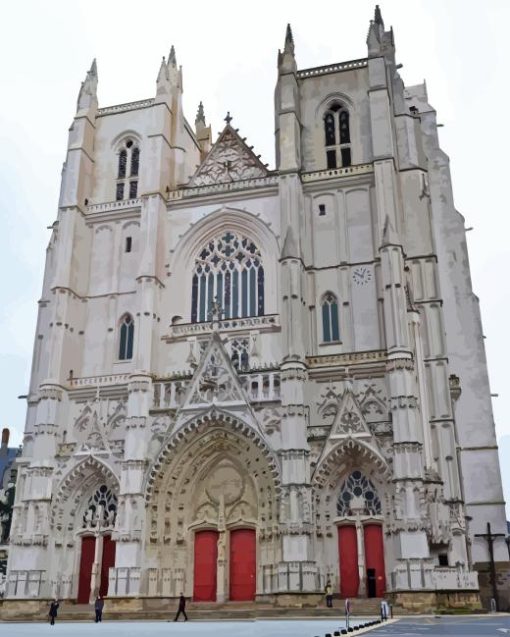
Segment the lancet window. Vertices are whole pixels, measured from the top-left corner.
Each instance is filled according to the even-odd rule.
[[[119,360],[128,360],[132,358],[133,354],[134,330],[134,321],[130,314],[126,314],[121,320],[119,338]]]
[[[359,470],[355,470],[351,474],[345,481],[341,488],[337,503],[337,512],[338,516],[348,516],[353,515],[355,510],[360,512],[365,515],[380,515],[382,511],[381,502],[373,483]]]
[[[84,528],[114,527],[117,510],[117,498],[110,488],[103,484],[95,492],[89,499],[86,510],[84,514],[82,523]]]
[[[351,166],[351,149],[350,126],[350,119],[349,112],[345,106],[339,102],[335,102],[329,106],[324,116],[325,148],[326,152],[327,168],[331,169]]]
[[[264,272],[260,250],[251,239],[227,231],[227,232],[209,241],[200,252],[196,260],[192,280],[192,296],[191,319],[192,323],[209,321],[215,318],[228,319],[264,315]]]
[[[333,293],[329,292],[323,297],[322,304],[322,316],[323,338],[323,342],[332,342],[340,340],[339,325],[338,300],[336,296]]]
[[[140,150],[131,139],[128,139],[121,148],[118,154],[118,164],[116,188],[116,201],[123,200],[126,195],[131,199],[137,197],[138,187],[138,181],[140,158]]]

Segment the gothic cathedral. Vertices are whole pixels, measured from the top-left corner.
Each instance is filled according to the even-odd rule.
[[[471,287],[463,217],[454,208],[448,159],[439,146],[435,110],[429,105],[425,85],[404,86],[395,59],[394,40],[377,7],[367,35],[367,58],[298,70],[290,26],[279,58],[275,97],[276,169],[268,169],[239,134],[230,119],[215,142],[200,104],[193,128],[182,111],[182,72],[173,49],[160,66],[154,98],[99,109],[95,61],[81,87],[64,165],[58,213],[49,243],[35,339],[23,453],[19,461],[7,576],[6,600],[61,598],[87,604],[97,594],[143,606],[183,594],[199,602],[251,601],[317,603],[328,580],[339,597],[389,597],[410,609],[459,604],[476,606],[487,587],[488,543],[481,535],[490,521],[493,533],[505,533],[505,514],[478,303]],[[503,538],[494,544],[496,569],[509,569]]]

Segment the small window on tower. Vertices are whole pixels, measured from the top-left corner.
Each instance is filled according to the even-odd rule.
[[[446,554],[439,554],[438,557],[439,562],[439,566],[446,567],[450,566],[449,565],[448,560],[448,555]]]
[[[128,236],[127,238],[126,236],[125,247],[125,252],[131,252],[132,248],[132,237]]]
[[[327,152],[327,168],[330,169],[334,169],[337,167],[336,162],[336,151],[334,150],[330,150],[328,151]]]
[[[132,199],[136,198],[137,196],[137,183],[136,181],[132,181],[129,185],[129,198]]]
[[[326,212],[326,208],[325,204],[319,204],[319,216],[325,216]]]
[[[119,201],[123,200],[124,196],[124,184],[122,183],[117,183],[116,188],[116,200]]]

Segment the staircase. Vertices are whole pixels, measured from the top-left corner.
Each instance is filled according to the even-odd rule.
[[[198,602],[188,602],[186,609],[190,619],[201,621],[219,620],[242,621],[258,619],[280,619],[344,617],[344,599],[334,599],[332,608],[327,608],[325,602],[316,607],[281,607],[269,602],[228,602],[220,603]],[[178,607],[178,599],[162,599],[152,600],[141,598],[130,600],[105,599],[104,614],[105,620],[173,620]],[[8,602],[0,603],[0,619],[7,621],[40,621],[46,618],[48,610],[48,604],[44,602],[38,603],[31,602],[30,609],[25,605]],[[61,603],[58,614],[59,620],[70,621],[93,621],[94,616],[93,604],[80,604],[66,600]],[[351,598],[351,617],[373,617],[378,618],[380,614],[380,599]]]

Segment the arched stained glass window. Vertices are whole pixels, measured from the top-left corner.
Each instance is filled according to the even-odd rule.
[[[197,257],[192,278],[192,292],[191,319],[192,323],[210,321],[213,317],[214,303],[222,319],[264,315],[264,272],[260,250],[250,239],[228,231],[213,239],[202,249]]]
[[[127,194],[131,200],[137,197],[138,189],[138,182],[137,178],[139,173],[140,150],[130,138],[124,142],[118,155],[118,171],[115,192],[116,201],[122,201]],[[128,163],[130,167],[129,181],[127,178]]]
[[[345,481],[341,488],[337,503],[337,514],[340,516],[346,516],[353,515],[353,509],[361,510],[364,515],[380,515],[382,511],[381,502],[373,483],[359,470],[355,470],[351,474]]]
[[[349,118],[349,112],[345,106],[338,102],[333,102],[324,115],[325,144],[326,150],[327,168],[331,169],[351,166],[350,116]]]
[[[338,302],[336,296],[329,291],[323,298],[322,305],[322,316],[323,338],[323,342],[331,342],[340,340],[339,325]]]
[[[88,527],[107,526],[114,527],[117,510],[117,497],[110,488],[103,484],[95,492],[89,499],[86,510],[83,517],[83,525],[86,529]]]
[[[127,360],[132,359],[133,353],[134,331],[134,322],[132,317],[127,313],[121,320],[120,328],[119,349],[119,360]]]

